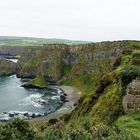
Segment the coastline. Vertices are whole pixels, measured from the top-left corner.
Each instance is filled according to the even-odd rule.
[[[28,121],[30,122],[38,122],[48,120],[52,118],[58,118],[66,114],[71,113],[74,108],[75,108],[74,105],[80,98],[81,97],[81,93],[77,88],[70,86],[59,86],[59,88],[63,90],[66,95],[66,98],[67,102],[63,102],[65,103],[57,110],[56,111],[49,114],[45,116],[31,119],[31,120]]]

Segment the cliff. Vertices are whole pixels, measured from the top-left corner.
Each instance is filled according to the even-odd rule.
[[[19,69],[17,73],[17,76],[22,78],[27,77],[36,78],[30,82],[31,84],[47,86],[46,83],[48,77],[50,82],[54,80],[59,84],[75,86],[75,87],[79,88],[83,95],[75,105],[75,109],[69,114],[65,115],[61,118],[65,123],[65,125],[72,126],[83,126],[90,131],[95,126],[102,124],[106,126],[112,126],[118,120],[123,122],[123,124],[128,123],[124,120],[120,119],[126,116],[131,121],[130,127],[124,127],[123,128],[129,131],[131,126],[135,128],[132,132],[136,129],[136,126],[131,124],[135,120],[139,125],[139,113],[125,114],[128,111],[125,111],[123,99],[131,92],[131,95],[136,96],[135,94],[139,93],[139,91],[135,91],[134,88],[135,86],[140,87],[139,82],[134,81],[140,77],[140,41],[112,41],[114,42],[109,42],[93,43],[77,45],[55,44],[48,44],[39,49],[27,51],[24,51],[21,56],[18,63]],[[128,103],[132,103],[133,97],[131,97],[125,105]],[[138,108],[133,108],[131,111],[139,110],[139,106]],[[120,122],[116,125],[120,126]]]
[[[28,61],[27,61],[25,65],[23,65],[19,73],[18,74],[19,77],[34,77],[38,75],[42,75],[44,76],[49,75],[53,76],[55,80],[59,80],[63,78],[61,77],[66,77],[73,78],[76,76],[81,75],[84,73],[90,74],[93,73],[100,74],[102,70],[106,72],[111,70],[113,66],[113,62],[118,55],[120,55],[123,50],[122,45],[123,47],[129,44],[126,40],[121,42],[106,42],[94,44],[74,45],[56,44],[44,45],[44,47],[37,51],[35,55]],[[19,60],[22,60],[22,56],[21,59]],[[86,69],[84,68],[87,67]]]
[[[69,116],[69,120],[73,121],[78,123],[79,119],[79,123],[86,118],[88,118],[91,124],[98,122],[102,122],[106,124],[109,124],[115,121],[118,117],[124,113],[123,107],[122,103],[123,97],[126,93],[126,88],[129,83],[134,79],[139,76],[139,60],[138,62],[140,43],[137,41],[115,41],[113,42],[108,42],[94,43],[79,45],[53,44],[48,45],[44,45],[41,49],[37,50],[35,54],[26,62],[25,61],[17,75],[20,77],[39,77],[37,76],[45,77],[49,76],[60,84],[71,85],[78,87],[82,92],[83,96],[80,100],[75,110]],[[20,61],[23,60],[21,56]]]
[[[6,60],[0,59],[0,76],[8,76],[14,74],[16,74],[18,69],[18,67],[16,63]]]
[[[139,79],[135,79],[137,80],[133,80],[127,87],[127,91],[126,89],[127,96],[126,94],[123,98],[123,105],[125,112],[140,110],[140,81]]]
[[[6,55],[15,56],[20,55],[25,52],[33,51],[34,50],[38,48],[33,46],[28,47],[20,46],[2,46],[1,44],[0,49],[0,55]]]
[[[36,78],[31,80],[27,83],[23,85],[22,86],[22,87],[29,88],[37,88],[42,89],[47,88],[48,85],[46,80],[44,79],[46,78],[40,77],[36,77]]]
[[[136,41],[115,41],[111,42],[106,42],[83,44],[77,45],[55,44],[49,44],[45,45],[39,49],[32,50],[32,49],[25,50],[20,57],[18,64],[18,69],[17,76],[22,78],[27,77],[33,78],[40,77],[45,77],[46,81],[49,76],[49,81],[55,81],[60,84],[71,85],[78,87],[81,91],[83,96],[80,100],[75,110],[69,116],[69,120],[76,120],[82,118],[83,121],[85,117],[89,119],[90,123],[93,124],[96,122],[103,122],[107,124],[111,123],[116,120],[118,116],[122,115],[124,112],[122,103],[123,97],[126,93],[126,89],[128,84],[135,78],[139,77],[139,56],[140,42]]]

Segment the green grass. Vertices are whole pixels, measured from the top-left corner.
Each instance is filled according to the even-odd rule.
[[[117,83],[115,84],[113,84],[109,86],[108,87],[104,93],[99,98],[96,104],[92,108],[90,113],[91,123],[93,124],[97,123],[102,122],[106,124],[111,124],[122,112],[122,101],[121,90],[121,86]]]
[[[47,38],[39,38],[27,37],[23,37],[7,36],[0,36],[0,45],[3,46],[42,46],[44,44],[84,44],[89,42],[83,41],[76,41],[63,39]]]
[[[73,85],[73,80],[63,80],[60,84],[62,85],[71,86]]]
[[[140,50],[136,49],[138,50],[134,50],[133,52],[133,56],[132,63],[134,66],[140,66]]]
[[[65,65],[63,65],[62,70],[62,76],[66,76],[70,71],[71,70],[71,66]]]
[[[125,115],[122,116],[118,118],[118,119],[115,123],[117,126],[121,128],[130,132],[131,132],[137,136],[139,136],[140,139],[140,111],[136,111],[134,112],[130,112]]]
[[[42,77],[36,77],[36,78],[30,81],[29,84],[33,84],[31,85],[38,87],[43,88],[47,87],[47,83],[45,79]]]

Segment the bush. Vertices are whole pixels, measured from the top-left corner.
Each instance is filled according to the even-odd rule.
[[[56,124],[58,121],[58,119],[53,118],[49,120],[48,123],[50,125]]]
[[[117,56],[117,58],[112,62],[112,66],[114,70],[116,68],[120,65],[121,61],[122,55],[121,55]]]
[[[7,123],[1,125],[0,128],[0,140],[34,140],[36,135],[36,134],[33,130],[29,128],[29,126],[28,122],[18,119],[13,120],[15,121],[11,121]]]
[[[99,83],[99,85],[96,90],[96,93],[99,94],[103,93],[107,86],[109,86],[111,82],[109,79],[102,79]]]
[[[64,122],[68,122],[70,119],[71,115],[69,114],[64,114],[63,117]]]
[[[121,74],[119,75],[122,88],[123,92],[122,90],[124,96],[126,89],[127,86],[132,80],[138,78],[136,77],[140,77],[140,69],[135,67],[129,67],[131,68],[124,70],[126,71],[121,72]]]
[[[67,65],[63,65],[62,72],[62,76],[66,76],[71,70],[71,66]]]
[[[76,126],[72,127],[62,128],[46,127],[43,132],[34,133],[36,132],[33,129],[29,128],[29,126],[28,122],[18,119],[13,120],[15,121],[11,121],[7,123],[5,123],[0,125],[0,140],[93,140],[97,139],[104,140],[137,140],[139,139],[135,136],[125,131],[118,130],[117,131],[112,127],[105,126],[99,125],[98,127],[92,128],[89,123],[87,119],[84,123],[81,128]]]
[[[82,76],[80,76],[79,80],[81,81],[83,85],[91,85],[93,83],[93,79],[91,78],[93,78],[91,74],[84,73]]]

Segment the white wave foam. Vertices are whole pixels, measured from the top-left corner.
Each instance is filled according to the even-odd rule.
[[[40,107],[38,108],[42,107],[41,103],[46,101],[42,99],[42,95],[38,93],[39,94],[33,94],[27,97],[20,102],[19,105],[25,105],[23,106],[27,105],[31,105],[35,107]]]
[[[60,100],[60,96],[56,95],[58,96],[52,96],[51,99],[54,100]]]

